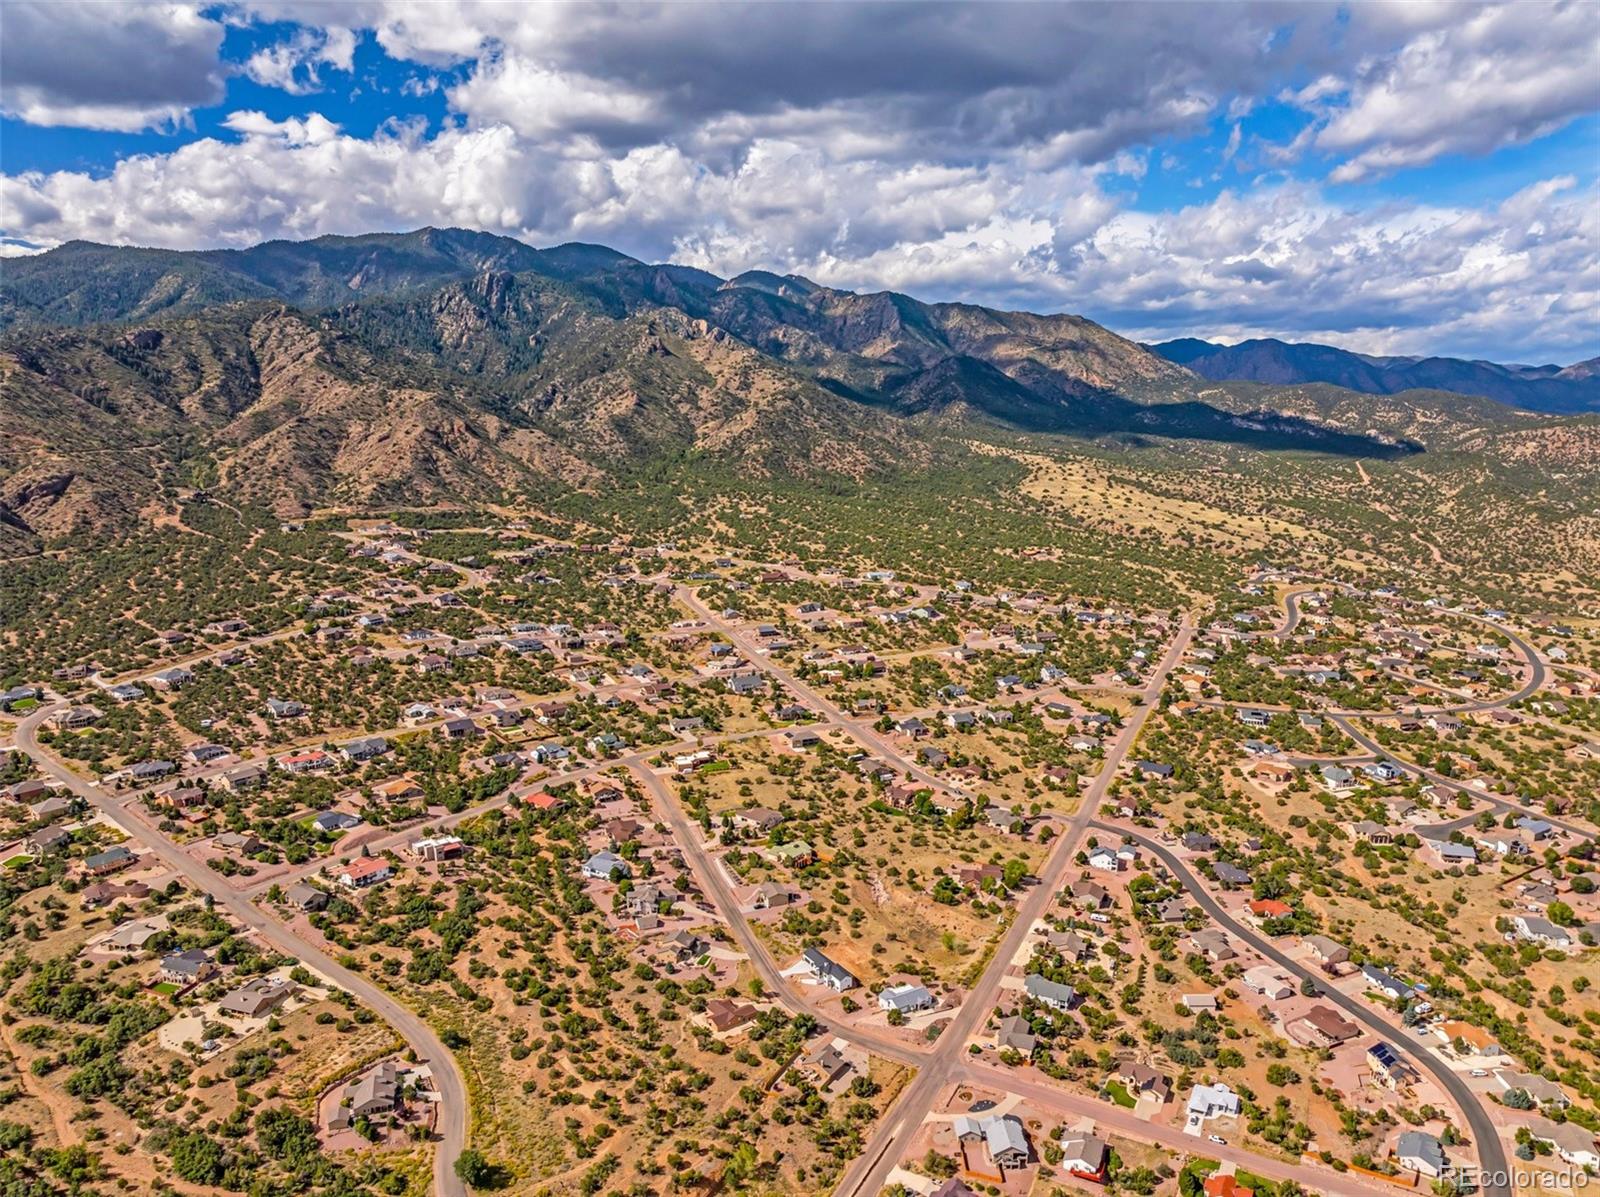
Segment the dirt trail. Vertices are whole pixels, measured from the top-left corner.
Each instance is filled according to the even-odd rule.
[[[23,1089],[48,1111],[58,1143],[62,1148],[74,1145],[82,1139],[72,1123],[74,1107],[65,1094],[39,1082],[29,1069],[19,1068],[16,1045],[12,1038],[12,1029],[0,1023],[0,1040]]]

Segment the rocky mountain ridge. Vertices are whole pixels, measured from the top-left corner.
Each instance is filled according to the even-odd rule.
[[[595,487],[655,463],[706,457],[746,474],[821,480],[920,470],[976,433],[1072,435],[1122,445],[1203,440],[1256,449],[1400,457],[1423,449],[1441,425],[1512,426],[1539,420],[1495,405],[1451,415],[1448,396],[1413,396],[1402,419],[1370,419],[1371,399],[1347,390],[1216,384],[1082,317],[998,311],[967,304],[927,304],[897,293],[857,294],[757,271],[726,280],[688,267],[648,265],[599,246],[569,245],[543,251],[488,234],[433,229],[190,254],[76,244],[10,264],[0,306],[9,325],[0,341],[0,521],[46,539],[148,516],[179,485],[201,486],[288,514],[333,506],[362,508],[548,494],[552,488]]]

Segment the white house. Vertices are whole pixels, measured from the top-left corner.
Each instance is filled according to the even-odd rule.
[[[833,961],[816,948],[807,948],[802,955],[802,964],[820,983],[840,992],[857,987],[859,983],[856,977],[842,966]]]
[[[1076,999],[1075,989],[1070,985],[1053,982],[1038,974],[1029,974],[1025,977],[1024,988],[1027,995],[1041,1004],[1059,1011],[1070,1010]]]
[[[1448,1167],[1448,1160],[1441,1142],[1438,1138],[1428,1133],[1416,1131],[1405,1131],[1399,1137],[1396,1148],[1396,1157],[1401,1166],[1430,1177],[1441,1177]]]
[[[1213,1084],[1201,1084],[1195,1085],[1188,1100],[1186,1109],[1189,1122],[1195,1125],[1212,1118],[1237,1116],[1240,1111],[1240,1098],[1225,1083],[1220,1082]]]
[[[1294,990],[1292,985],[1271,966],[1262,965],[1251,968],[1244,973],[1241,979],[1248,988],[1272,1000],[1281,1000],[1292,996]]]
[[[615,874],[624,877],[631,876],[631,869],[625,860],[608,851],[602,851],[595,854],[585,861],[581,871],[586,877],[610,881]]]
[[[1093,850],[1088,856],[1089,867],[1105,871],[1121,871],[1121,862],[1116,853],[1111,848],[1100,846]]]
[[[883,989],[878,996],[878,1003],[881,1010],[898,1012],[904,1014],[931,1007],[935,1004],[933,996],[923,985],[908,983]]]

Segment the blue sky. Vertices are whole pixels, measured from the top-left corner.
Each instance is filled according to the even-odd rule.
[[[329,0],[209,6],[11,2],[0,9],[0,240],[7,253],[35,252],[71,238],[191,248],[435,224],[477,227],[544,245],[577,238],[729,274],[757,267],[805,274],[831,285],[1089,315],[1130,336],[1316,339],[1363,350],[1565,362],[1600,354],[1600,8],[1579,3],[1475,4],[1164,3],[1116,5],[541,6]]]

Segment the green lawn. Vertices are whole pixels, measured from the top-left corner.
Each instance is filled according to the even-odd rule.
[[[24,867],[32,862],[32,856],[28,854],[24,853],[9,858],[3,862],[5,868],[12,869],[16,869]]]
[[[1277,1183],[1269,1179],[1249,1172],[1242,1168],[1235,1171],[1236,1181],[1241,1185],[1251,1189],[1260,1197],[1275,1197],[1278,1192],[1278,1187]]]
[[[1119,1080],[1111,1079],[1105,1083],[1105,1091],[1108,1097],[1116,1104],[1122,1107],[1132,1109],[1137,1105],[1136,1099],[1129,1094],[1125,1086]]]
[[[172,996],[180,991],[180,986],[171,982],[160,982],[152,987],[154,992],[163,996]]]

